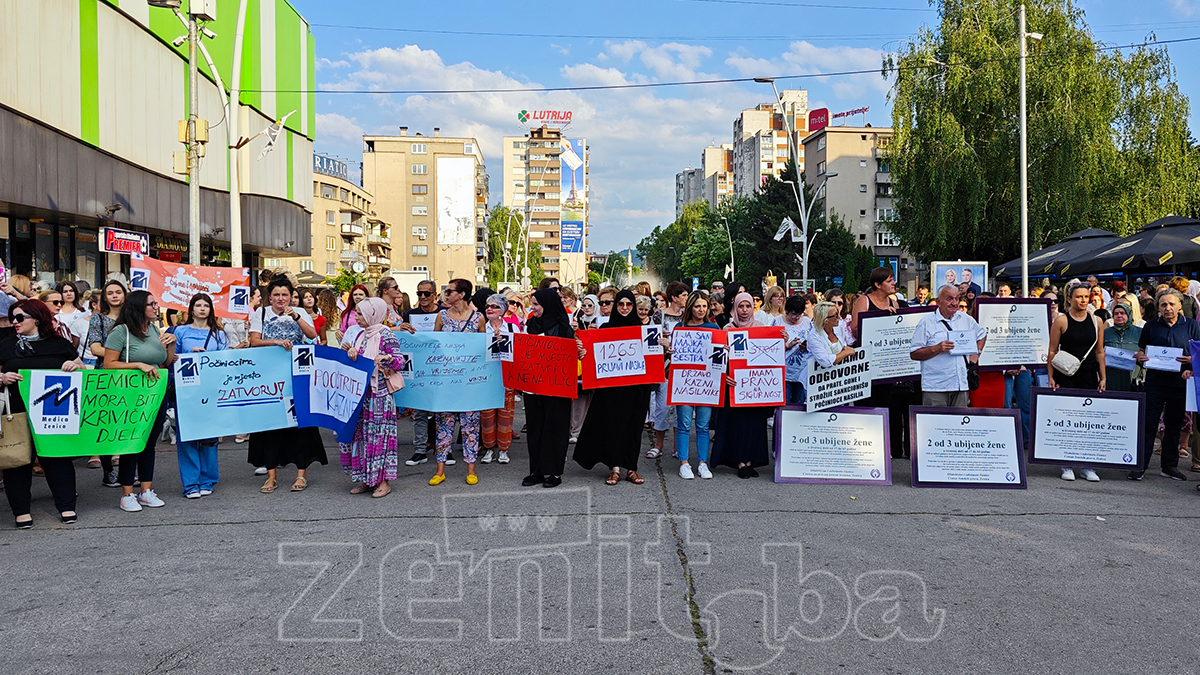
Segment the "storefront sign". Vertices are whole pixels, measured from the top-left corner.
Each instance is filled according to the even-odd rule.
[[[349,181],[347,163],[328,157],[314,154],[313,159],[313,173],[339,178],[345,180]]]
[[[115,228],[105,227],[100,229],[100,250],[107,253],[131,254],[136,253],[144,256],[149,254],[149,234]]]

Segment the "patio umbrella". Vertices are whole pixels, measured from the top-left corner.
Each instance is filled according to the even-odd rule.
[[[312,286],[324,284],[326,280],[325,276],[311,270],[307,270],[296,275],[296,280],[301,284],[305,286]]]
[[[1167,266],[1200,262],[1200,220],[1172,215],[1157,220],[1145,226],[1137,233],[1110,243],[1106,246],[1068,260],[1063,260],[1057,275],[1062,276],[1106,272],[1142,272]]]
[[[1078,258],[1118,240],[1120,235],[1108,231],[1094,228],[1089,228],[1071,235],[1056,244],[1031,253],[1029,257],[1029,271],[1031,275],[1040,275],[1051,274],[1053,269],[1059,266],[1059,263]],[[1017,258],[997,267],[995,271],[995,277],[1016,277],[1021,275],[1021,259]]]

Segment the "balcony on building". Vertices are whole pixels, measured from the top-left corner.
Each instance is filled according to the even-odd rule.
[[[340,232],[342,236],[355,237],[360,237],[364,236],[364,229],[361,223],[352,222],[350,223],[342,223]]]
[[[339,260],[343,262],[366,261],[366,256],[359,251],[351,249],[343,249],[340,253]]]

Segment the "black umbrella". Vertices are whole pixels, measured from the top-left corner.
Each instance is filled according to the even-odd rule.
[[[1066,238],[1057,244],[1029,254],[1029,274],[1034,275],[1052,274],[1052,270],[1061,266],[1060,263],[1080,257],[1119,239],[1119,234],[1095,228],[1088,228]],[[997,267],[995,271],[995,277],[1016,277],[1021,275],[1021,259],[1017,258]]]
[[[1172,215],[1157,220],[1145,226],[1137,233],[1110,243],[1105,246],[1063,262],[1057,276],[1087,274],[1101,272],[1143,272],[1165,266],[1200,262],[1200,220]]]

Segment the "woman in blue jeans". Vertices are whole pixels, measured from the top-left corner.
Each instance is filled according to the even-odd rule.
[[[185,441],[179,431],[177,414],[176,428],[178,461],[184,497],[190,499],[210,495],[219,479],[217,451],[218,439],[213,438]],[[223,350],[228,349],[228,340],[214,312],[212,298],[206,293],[197,293],[190,299],[187,317],[189,323],[176,326],[173,331],[176,337],[175,354],[180,355]]]
[[[696,431],[696,441],[697,457],[699,461],[697,471],[702,479],[712,479],[712,474],[707,464],[710,444],[709,429],[712,407],[680,405],[675,407],[675,444],[677,457],[682,462],[678,474],[684,479],[693,479],[695,475],[692,470],[689,459],[689,436],[694,423]],[[708,303],[708,295],[706,291],[699,290],[690,292],[684,310],[684,320],[676,327],[685,328],[700,328],[718,330],[718,325],[709,318]]]

